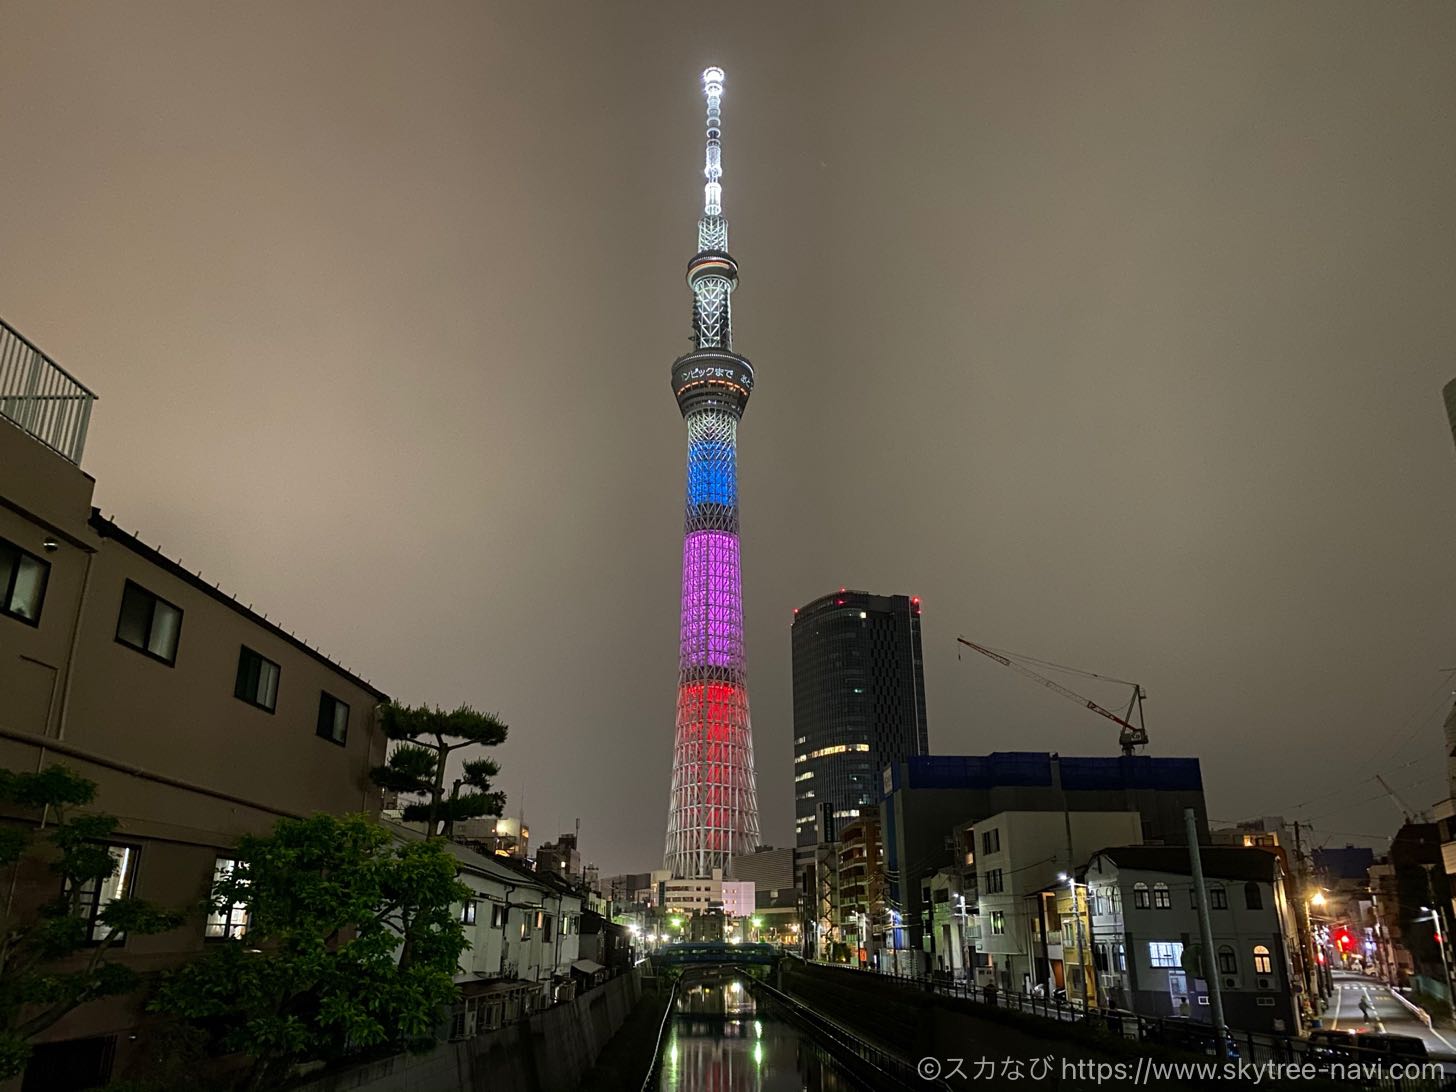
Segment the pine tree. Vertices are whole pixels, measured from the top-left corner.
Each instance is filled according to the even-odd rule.
[[[447,833],[456,821],[490,815],[501,816],[505,801],[504,793],[491,790],[491,778],[499,774],[499,764],[488,758],[468,759],[463,764],[463,775],[450,795],[445,795],[446,767],[451,753],[465,748],[496,746],[505,740],[509,728],[495,716],[463,705],[452,712],[428,706],[411,707],[392,703],[382,707],[381,720],[386,736],[397,744],[384,765],[371,769],[371,779],[385,789],[426,798],[425,802],[406,805],[402,816],[407,822],[423,821],[430,838]]]

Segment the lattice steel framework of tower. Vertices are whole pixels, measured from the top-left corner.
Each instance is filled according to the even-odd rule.
[[[721,113],[724,73],[711,67],[702,74],[707,111],[704,211],[698,225],[698,250],[688,265],[687,280],[693,295],[694,351],[674,361],[672,386],[687,429],[686,513],[683,555],[678,694],[671,793],[664,865],[677,877],[709,876],[714,868],[728,869],[733,856],[751,854],[760,841],[743,635],[736,456],[737,428],[754,385],[751,362],[732,351],[731,299],[737,280],[737,265],[727,251],[727,224],[722,214]]]

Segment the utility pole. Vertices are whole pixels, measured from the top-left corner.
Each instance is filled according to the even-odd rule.
[[[1435,865],[1425,863],[1423,867],[1426,877],[1426,883],[1431,904],[1430,909],[1433,925],[1436,932],[1436,940],[1442,961],[1444,977],[1448,990],[1448,1005],[1456,1003],[1456,989],[1453,989],[1450,966],[1446,949],[1446,927],[1444,911],[1435,896],[1432,875]]]
[[[1209,907],[1198,841],[1197,819],[1193,808],[1185,808],[1185,820],[1194,885],[1198,903],[1200,932],[1203,950],[1203,966],[1206,982],[1209,988],[1210,1002],[1218,1047],[1218,1056],[1221,1060],[1228,1058],[1228,1032],[1224,1019],[1220,982],[1218,974]]]
[[[1318,1018],[1323,1008],[1323,979],[1319,974],[1312,930],[1308,917],[1307,886],[1299,823],[1297,819],[1294,823],[1296,895],[1295,900],[1296,925],[1299,932],[1302,957],[1304,985],[1312,1016]]]

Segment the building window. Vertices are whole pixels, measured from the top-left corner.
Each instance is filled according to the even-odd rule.
[[[235,697],[272,713],[275,709],[280,670],[279,665],[265,658],[260,654],[242,645],[239,660],[235,688]]]
[[[1000,910],[993,910],[990,915],[991,923],[991,935],[1005,935],[1005,912]]]
[[[212,894],[204,935],[208,939],[240,939],[245,935],[248,921],[248,908],[245,902],[222,902],[219,893],[219,887],[231,880],[237,864],[237,859],[219,856],[216,860],[212,885]]]
[[[1246,908],[1251,910],[1262,909],[1262,894],[1258,883],[1252,881],[1245,884],[1245,890]]]
[[[115,640],[170,666],[174,666],[183,613],[180,609],[129,580],[125,583]]]
[[[1236,955],[1232,947],[1225,945],[1218,948],[1217,959],[1219,973],[1225,975],[1235,975],[1237,971]]]
[[[1000,848],[999,828],[983,832],[982,837],[982,846],[983,852],[988,854],[998,852]]]
[[[98,944],[112,936],[112,929],[99,919],[108,904],[118,899],[129,897],[134,887],[136,866],[140,851],[138,847],[120,844],[108,844],[106,848],[113,861],[111,874],[99,880],[89,880],[81,884],[77,890],[75,912],[85,923],[88,943]],[[113,943],[124,943],[124,936],[118,936]]]
[[[1263,945],[1256,945],[1253,950],[1253,961],[1255,974],[1268,975],[1272,973],[1272,963],[1269,949]]]
[[[542,918],[542,940],[549,943],[552,939],[553,921],[553,915],[545,914]]]
[[[1150,942],[1148,946],[1149,954],[1149,965],[1155,968],[1181,968],[1182,952],[1183,946],[1181,942]]]
[[[1125,944],[1122,942],[1115,942],[1112,946],[1113,965],[1115,970],[1119,972],[1126,972],[1127,968],[1126,963],[1126,957]]]
[[[0,612],[33,626],[38,625],[50,569],[49,563],[6,540],[0,539]]]
[[[477,910],[477,902],[474,900],[466,900],[462,905],[460,919],[462,924],[469,925],[474,925],[476,922]]]
[[[1164,909],[1170,908],[1171,904],[1170,894],[1167,884],[1159,882],[1154,885],[1153,890],[1153,904],[1155,908]]]
[[[1003,891],[1003,870],[999,869],[987,870],[984,874],[984,883],[983,888],[984,892],[989,894],[1000,893]]]
[[[491,928],[504,928],[506,922],[508,911],[504,905],[498,904],[492,904]]]
[[[1211,909],[1228,909],[1226,890],[1221,886],[1215,886],[1208,889],[1209,899],[1209,904]]]
[[[1146,909],[1150,907],[1149,892],[1146,884],[1140,882],[1134,885],[1134,908],[1139,909]]]
[[[349,705],[322,691],[316,730],[318,736],[340,745],[346,744],[349,714]]]

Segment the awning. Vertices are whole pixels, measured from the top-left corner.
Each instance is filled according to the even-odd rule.
[[[590,959],[579,959],[572,964],[572,969],[588,976],[593,975],[606,970],[607,968],[600,964]]]

